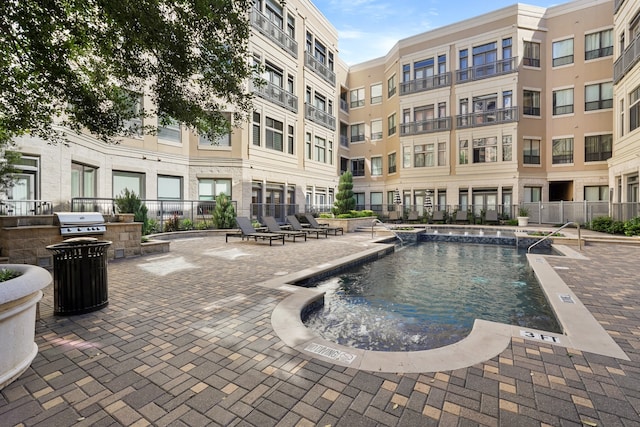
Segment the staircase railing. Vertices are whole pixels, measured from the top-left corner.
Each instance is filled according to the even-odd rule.
[[[371,230],[371,236],[373,240],[374,234],[374,229],[376,224],[379,224],[392,233],[396,238],[400,240],[401,244],[404,245],[404,241],[396,232],[396,231],[390,228],[383,222],[376,218],[372,221]]]
[[[570,225],[573,224],[577,226],[578,238],[578,247],[581,252],[582,248],[581,237],[580,225],[581,224],[569,221],[557,229],[553,231],[549,234],[540,239],[528,247],[527,252],[529,253],[531,249],[539,244],[544,241],[552,237],[554,237],[554,234],[565,228]]]

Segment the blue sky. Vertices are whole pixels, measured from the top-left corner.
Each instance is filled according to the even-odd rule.
[[[339,32],[339,56],[350,65],[355,64],[383,56],[401,39],[515,4],[518,0],[494,0],[490,1],[472,0],[349,0],[311,0]],[[544,7],[562,3],[567,1],[533,0],[520,0],[521,3]]]

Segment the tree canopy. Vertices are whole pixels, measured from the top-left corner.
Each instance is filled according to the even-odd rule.
[[[334,206],[333,210],[335,214],[345,214],[355,209],[356,203],[353,191],[353,179],[351,171],[345,171],[340,177],[338,188],[338,191],[335,196]]]
[[[236,120],[244,121],[251,109],[251,94],[247,92],[245,82],[253,75],[247,55],[250,30],[247,16],[253,0],[1,0],[0,6],[0,145],[16,136],[30,134],[55,142],[67,141],[61,127],[77,132],[87,130],[102,141],[113,142],[133,132],[140,132],[129,120],[145,116],[158,116],[160,124],[177,121],[212,139],[228,130],[230,125],[224,112],[232,110]],[[151,98],[154,109],[141,111],[135,106],[141,93]],[[145,125],[145,132],[155,131]]]

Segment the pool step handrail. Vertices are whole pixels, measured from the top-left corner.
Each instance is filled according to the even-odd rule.
[[[404,242],[402,238],[392,229],[388,227],[385,223],[380,220],[376,218],[372,221],[371,230],[371,234],[372,240],[374,237],[374,228],[376,224],[377,223],[381,225],[386,229],[392,233],[396,238],[400,240],[401,244],[404,245]]]
[[[582,248],[580,225],[581,224],[569,221],[563,225],[542,238],[538,240],[528,247],[527,252],[528,254],[532,248],[551,237],[556,233],[570,225],[573,224],[577,226],[578,238],[578,247],[581,252]]]

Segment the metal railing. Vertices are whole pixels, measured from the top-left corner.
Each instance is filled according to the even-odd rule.
[[[527,248],[527,252],[529,253],[533,247],[534,247],[546,240],[553,237],[556,233],[570,225],[573,224],[577,226],[578,240],[578,246],[580,251],[582,250],[581,233],[580,228],[580,224],[571,221],[566,223],[560,227],[554,230],[547,235],[540,239],[535,242]]]
[[[631,41],[629,45],[614,63],[614,67],[613,80],[614,84],[618,83],[634,66],[640,59],[640,39],[637,37]]]
[[[508,108],[477,112],[456,116],[456,126],[459,128],[466,128],[486,126],[519,121],[518,120],[518,107],[512,107]]]
[[[273,41],[286,51],[290,53],[296,59],[298,55],[298,46],[297,42],[272,22],[263,14],[257,9],[253,7],[251,14],[251,23],[253,27]]]
[[[419,79],[411,80],[400,84],[400,95],[405,95],[449,86],[451,85],[451,72],[447,72],[445,73]]]
[[[251,219],[254,219],[262,223],[262,218],[266,216],[270,216],[275,218],[278,223],[285,223],[287,215],[294,215],[298,213],[298,205],[292,204],[257,203],[250,203],[250,209]]]
[[[505,74],[512,73],[517,71],[517,57],[514,57],[490,63],[471,67],[459,70],[456,71],[456,83],[461,83],[483,79]]]
[[[332,85],[335,85],[336,81],[336,77],[335,73],[324,64],[316,59],[314,56],[307,51],[305,51],[305,65],[311,69],[328,82]]]
[[[263,85],[256,85],[251,82],[251,89],[259,96],[285,108],[295,113],[298,111],[298,98],[294,95],[284,89],[269,82],[267,82]]]
[[[378,219],[374,219],[372,222],[371,229],[371,237],[373,240],[374,236],[374,229],[376,224],[379,224],[384,228],[391,232],[401,243],[401,245],[404,245],[404,240],[400,237],[396,231],[389,227],[383,222]]]
[[[198,220],[210,221],[216,205],[215,200],[170,200],[148,199],[141,199],[142,204],[147,208],[147,218],[152,219],[158,222],[160,230],[164,230],[164,222],[176,217],[182,220],[188,219],[194,223]],[[108,217],[119,214],[115,198],[73,198],[71,201],[71,212],[99,212],[108,218]],[[232,203],[237,213],[237,202],[232,200]]]
[[[35,200],[0,200],[0,215],[13,216],[44,215],[48,215],[53,214],[53,205],[51,201]]]
[[[305,118],[306,118],[327,128],[331,130],[336,130],[336,118],[330,114],[308,103],[305,103]]]
[[[451,117],[443,117],[441,118],[437,118],[421,121],[400,124],[400,135],[403,136],[423,134],[451,130]]]

